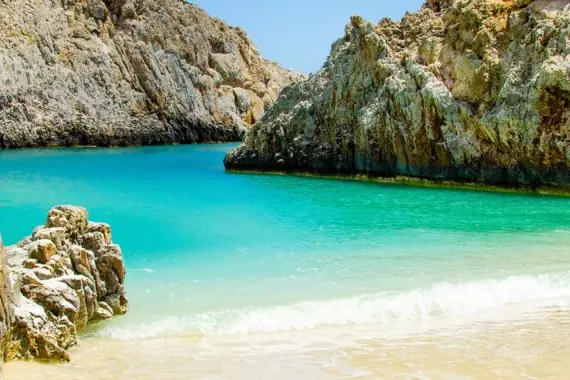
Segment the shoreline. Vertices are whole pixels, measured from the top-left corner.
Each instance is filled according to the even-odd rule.
[[[273,170],[231,169],[226,168],[226,172],[230,174],[244,174],[305,177],[309,178],[339,180],[356,181],[366,183],[373,183],[398,186],[420,187],[438,189],[462,190],[529,195],[570,198],[570,188],[564,188],[544,186],[536,188],[529,186],[522,185],[518,187],[510,186],[493,185],[473,182],[463,182],[446,179],[438,180],[423,178],[418,178],[398,175],[394,177],[385,177],[363,174],[364,173],[344,174],[324,174],[307,171],[279,171]]]
[[[73,359],[70,363],[14,362],[8,363],[3,370],[7,378],[39,379],[52,376],[64,379],[99,379],[103,378],[126,379],[182,379],[187,377],[252,379],[265,378],[258,373],[277,375],[278,379],[296,378],[303,379],[327,379],[342,378],[359,374],[359,378],[369,379],[423,374],[428,377],[463,376],[486,379],[496,378],[499,370],[503,379],[515,379],[531,375],[541,377],[566,373],[570,368],[566,361],[570,339],[567,328],[570,324],[570,311],[563,307],[547,308],[532,314],[524,314],[514,319],[496,320],[466,325],[461,328],[395,338],[378,336],[337,341],[328,339],[341,331],[316,330],[309,332],[309,340],[305,334],[274,334],[261,339],[252,336],[229,339],[201,339],[185,336],[171,336],[142,340],[119,340],[93,337],[83,339],[81,345],[72,349]],[[349,334],[353,328],[346,326],[340,330]],[[143,364],[139,358],[153,352]]]
[[[15,216],[26,216],[28,202],[51,202],[62,197],[94,209],[96,218],[116,226],[131,272],[127,285],[133,308],[128,315],[103,326],[94,325],[93,339],[82,334],[80,348],[72,348],[70,364],[48,366],[31,363],[9,363],[5,378],[114,379],[257,378],[256,373],[276,373],[275,379],[347,378],[346,368],[372,372],[371,379],[402,375],[402,367],[416,365],[437,379],[438,365],[455,374],[473,375],[478,368],[490,369],[483,360],[497,343],[516,349],[503,330],[521,331],[521,324],[532,323],[532,338],[521,339],[521,348],[509,361],[491,357],[493,367],[516,371],[534,351],[528,343],[544,337],[542,347],[556,357],[569,351],[556,349],[556,334],[542,335],[533,321],[542,313],[525,314],[526,304],[518,308],[517,303],[527,300],[559,305],[548,310],[569,318],[570,275],[568,202],[558,199],[419,190],[331,181],[228,175],[220,165],[221,156],[232,145],[156,148],[156,155],[137,147],[132,158],[128,149],[96,150],[92,153],[70,150],[15,154],[22,160],[4,160],[6,170],[21,173],[7,179],[6,199],[20,206],[5,213],[5,226],[12,220],[29,227],[34,221],[22,223]],[[469,331],[492,324],[499,327],[475,336],[481,344],[469,345]],[[473,367],[457,368],[461,356],[474,354],[477,360]],[[410,333],[441,326],[442,338]],[[501,306],[514,304],[516,324],[505,318]],[[194,161],[197,166],[189,171],[176,161]],[[544,320],[544,325],[557,330],[556,321]],[[385,353],[395,359],[394,364],[382,362]],[[66,185],[53,187],[54,177]],[[539,363],[536,368],[540,375],[546,367]],[[447,348],[456,343],[462,353]],[[33,189],[20,195],[18,188]],[[471,319],[490,321],[484,325]]]
[[[247,174],[304,177],[322,179],[344,180],[393,185],[442,189],[465,190],[528,195],[549,196],[570,198],[570,187],[566,188],[551,186],[541,186],[536,188],[526,185],[515,186],[511,185],[496,185],[473,182],[464,182],[447,179],[437,179],[419,178],[400,175],[392,177],[384,177],[361,173],[342,173],[334,174],[318,173],[310,171],[284,170],[261,170],[247,169],[225,168],[226,172],[232,174]],[[209,142],[157,144],[114,145],[110,146],[94,145],[48,146],[0,148],[0,151],[12,152],[30,150],[59,150],[70,149],[85,150],[96,149],[107,150],[152,147],[170,147],[208,145],[213,146],[219,145],[238,144],[242,141],[213,141]]]

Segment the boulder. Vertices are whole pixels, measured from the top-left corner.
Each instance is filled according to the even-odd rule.
[[[126,272],[120,247],[112,242],[109,224],[88,222],[85,208],[70,206],[57,206],[49,211],[46,224],[35,229],[32,236],[23,240],[18,246],[7,247],[6,252],[0,250],[0,291],[0,327],[2,348],[6,359],[70,360],[67,349],[77,343],[77,332],[85,328],[92,321],[110,318],[114,315],[127,313],[128,301],[125,294],[124,283]],[[16,292],[12,297],[12,287]]]

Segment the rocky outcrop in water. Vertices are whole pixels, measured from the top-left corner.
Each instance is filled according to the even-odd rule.
[[[5,360],[22,359],[69,360],[67,349],[77,343],[77,332],[86,327],[89,322],[106,319],[126,312],[128,307],[124,286],[125,270],[120,247],[112,243],[110,228],[108,224],[88,222],[86,209],[72,206],[57,206],[49,212],[46,223],[36,228],[31,235],[17,245],[8,247],[0,255],[1,263],[0,268],[0,301],[0,323]]]
[[[399,23],[386,18],[376,25],[355,16],[347,27],[343,38],[333,44],[331,55],[321,70],[309,79],[286,88],[277,102],[246,136],[244,144],[225,158],[227,169],[294,171],[326,173],[358,173],[385,177],[404,176],[518,186],[570,186],[570,0],[429,0],[419,12],[407,14]]]
[[[2,0],[0,4],[0,148],[44,146],[101,145],[99,146],[235,141],[241,139],[246,127],[258,120],[283,87],[303,77],[260,57],[258,51],[242,29],[231,27],[212,17],[196,6],[181,0]]]

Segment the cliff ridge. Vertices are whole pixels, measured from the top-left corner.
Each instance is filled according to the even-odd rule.
[[[192,4],[179,0],[2,0],[0,4],[0,148],[89,145],[112,146],[231,141],[240,141],[247,127],[259,120],[283,87],[304,77],[260,57],[258,50],[242,29],[229,26]]]
[[[330,57],[318,73],[285,89],[276,103],[247,134],[243,145],[226,156],[225,165],[229,170],[257,170],[309,172],[333,174],[360,174],[383,177],[405,176],[435,180],[449,180],[507,186],[570,186],[570,1],[562,0],[428,0],[418,12],[406,14],[400,22],[385,19],[375,24],[354,16],[346,28],[344,37],[333,43]]]

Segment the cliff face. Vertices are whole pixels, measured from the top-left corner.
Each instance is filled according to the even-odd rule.
[[[126,145],[223,141],[241,139],[246,127],[258,120],[283,87],[303,77],[260,57],[256,48],[241,29],[231,27],[211,17],[197,6],[178,0],[0,0],[0,148],[35,146],[98,145]]]
[[[77,343],[77,332],[85,328],[92,321],[107,319],[127,311],[128,305],[124,287],[125,270],[120,247],[112,243],[110,225],[88,222],[86,209],[72,206],[59,206],[50,210],[45,224],[34,229],[32,235],[24,239],[17,245],[8,247],[0,253],[0,335],[2,355],[6,360],[20,359],[69,360],[67,349]]]
[[[309,79],[286,88],[276,103],[246,136],[244,144],[225,158],[226,168],[233,169],[359,173],[388,177],[400,175],[422,178],[480,182],[499,185],[570,186],[570,13],[568,0],[429,0],[417,13],[407,14],[399,23],[386,19],[377,24],[368,23],[355,15],[346,29],[345,36],[333,44],[331,55],[321,70]]]

